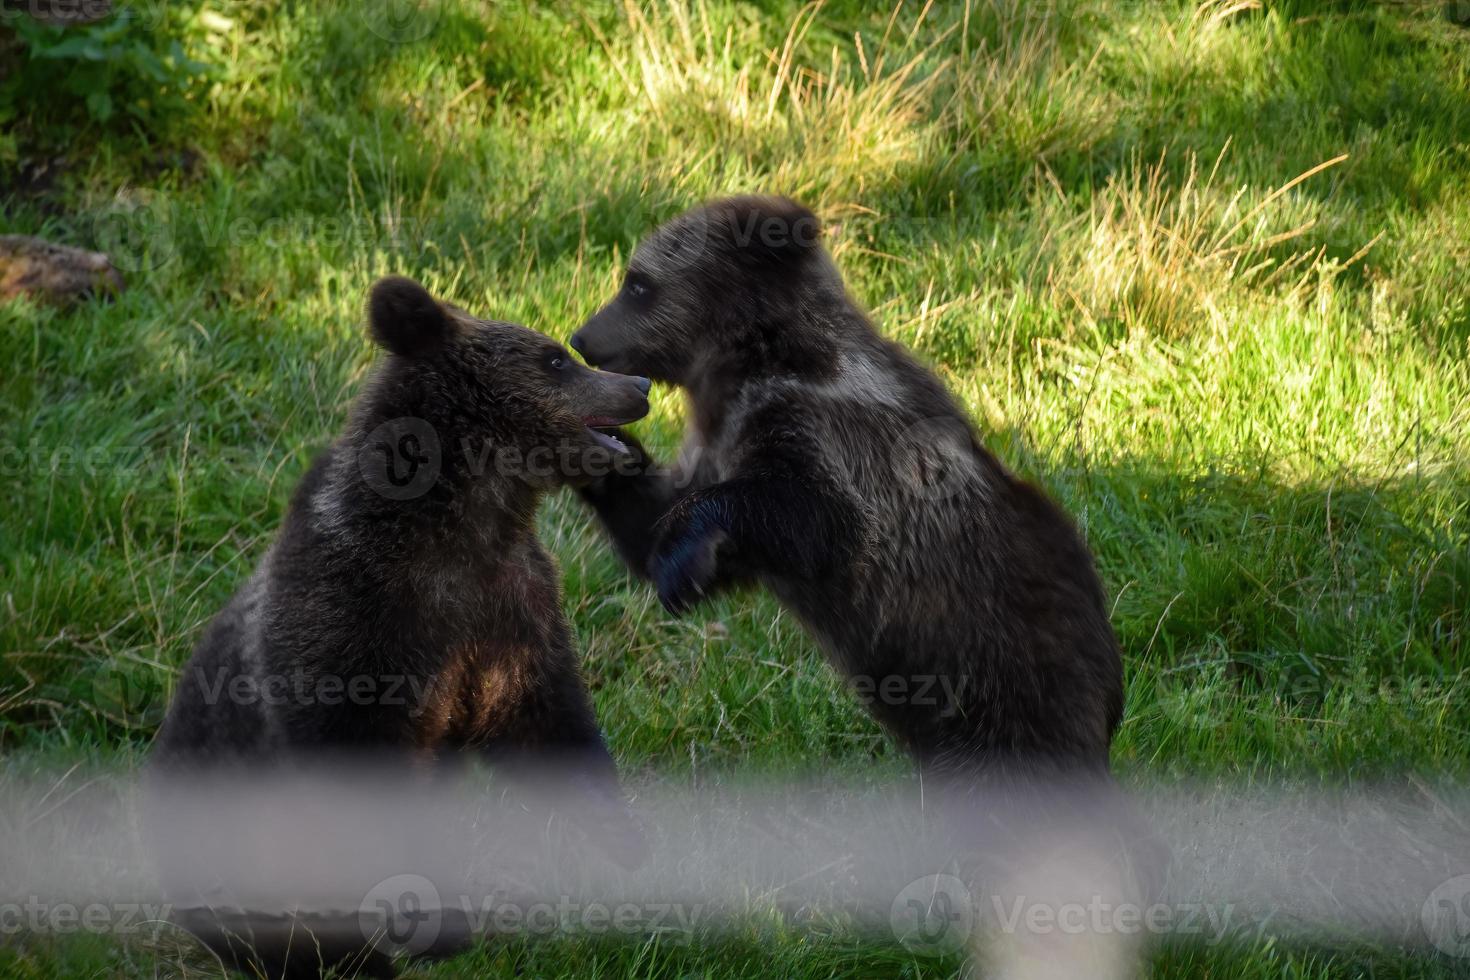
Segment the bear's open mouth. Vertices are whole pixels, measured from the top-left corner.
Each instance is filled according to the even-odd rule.
[[[598,444],[616,453],[626,454],[630,451],[624,443],[609,433],[603,432],[589,426],[588,430]]]
[[[629,453],[628,446],[612,434],[601,430],[614,427],[625,423],[617,419],[605,416],[593,416],[582,419],[584,424],[596,442],[600,445],[616,453],[623,454]]]

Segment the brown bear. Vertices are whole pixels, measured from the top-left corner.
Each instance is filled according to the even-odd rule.
[[[358,764],[401,793],[420,775],[478,756],[514,775],[553,771],[565,784],[571,815],[622,864],[640,862],[643,839],[628,813],[579,668],[554,564],[534,531],[537,503],[549,487],[581,480],[614,463],[625,447],[596,429],[634,420],[647,413],[648,380],[590,370],[554,341],[522,326],[480,319],[436,299],[411,279],[387,278],[374,285],[367,305],[370,335],[387,352],[353,407],[346,431],[316,459],[294,493],[279,534],[248,581],[209,625],[183,672],[150,761],[151,778],[161,793],[188,793],[211,773],[282,772],[284,767]],[[385,954],[361,951],[362,939],[331,944],[298,935],[292,948],[289,929],[265,946],[205,935],[220,952],[269,976],[310,975],[350,960],[368,972],[389,972]],[[193,882],[177,880],[189,856],[178,855],[164,881],[184,906]],[[208,932],[209,917],[184,919]]]
[[[879,720],[936,780],[974,785],[981,777],[1087,777],[1104,774],[1124,703],[1121,658],[1090,551],[1064,513],[1037,488],[1017,478],[986,449],[960,407],[932,373],[879,333],[852,298],[820,241],[820,224],[808,209],[781,198],[736,197],[695,209],[659,228],[634,250],[620,292],[576,332],[570,344],[592,364],[680,385],[688,395],[688,427],[680,461],[670,472],[638,452],[642,470],[593,481],[581,490],[633,571],[652,579],[665,606],[676,613],[727,584],[758,579],[800,618]]]

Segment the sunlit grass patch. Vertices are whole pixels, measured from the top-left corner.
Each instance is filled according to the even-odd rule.
[[[704,1],[670,0],[647,7],[624,3],[632,49],[625,52],[603,37],[609,60],[629,90],[642,101],[660,151],[674,153],[687,166],[706,168],[726,179],[763,181],[769,187],[829,204],[848,203],[867,188],[885,182],[919,159],[932,132],[925,121],[934,95],[952,61],[940,48],[956,29],[951,27],[932,40],[923,35],[927,6],[898,24],[901,6],[875,38],[859,30],[850,39],[811,38],[811,29],[821,21],[822,2],[799,9],[777,44],[766,48],[761,23],[738,10],[715,15]]]
[[[0,746],[15,766],[144,755],[153,727],[115,714],[99,681],[115,670],[168,687],[206,622],[260,557],[307,462],[341,426],[374,354],[361,326],[362,297],[376,275],[404,272],[477,314],[519,321],[563,339],[612,292],[631,248],[656,223],[712,195],[757,190],[797,194],[821,212],[839,268],[884,331],[934,366],[1003,460],[1059,498],[1095,551],[1127,666],[1128,708],[1114,756],[1125,778],[1352,778],[1470,771],[1470,290],[1470,36],[1432,4],[1167,2],[741,3],[687,0],[592,5],[430,2],[411,36],[388,40],[360,4],[201,3],[218,72],[183,146],[116,129],[79,132],[53,188],[0,201],[0,228],[87,246],[118,209],[160,215],[118,301],[57,311],[22,302],[0,307],[0,693]],[[859,781],[907,772],[905,760],[851,697],[800,626],[757,590],[675,620],[618,563],[576,499],[561,494],[541,514],[608,740],[632,781],[716,782],[757,768]],[[557,941],[482,949],[430,975],[951,975],[957,967],[876,945],[793,936],[680,950]],[[1162,950],[1158,976],[1447,977],[1437,961],[1345,950],[1290,950],[1266,940],[1239,948]],[[5,947],[0,968],[22,975],[148,975],[179,957],[126,945],[57,942]],[[676,450],[685,412],[679,393],[662,389],[637,433],[665,457]]]
[[[1374,243],[1370,240],[1344,262],[1327,258],[1325,248],[1292,248],[1317,223],[1321,205],[1288,196],[1293,188],[1346,158],[1335,155],[1277,188],[1222,187],[1218,169],[1229,148],[1222,148],[1213,165],[1204,171],[1198,159],[1190,156],[1182,181],[1168,177],[1162,161],[1152,164],[1136,163],[1114,177],[1095,195],[1084,235],[1072,236],[1052,259],[1048,284],[1055,294],[1073,301],[1086,318],[1118,320],[1128,328],[1168,336],[1206,325],[1221,326],[1227,308],[1248,303],[1252,290],[1274,291],[1278,302],[1299,307],[1346,267],[1362,259]]]

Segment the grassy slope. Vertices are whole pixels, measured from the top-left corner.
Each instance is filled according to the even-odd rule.
[[[119,724],[107,677],[120,668],[137,684],[166,686],[199,630],[261,552],[296,477],[336,429],[371,357],[357,314],[367,284],[386,271],[411,274],[471,309],[565,336],[612,289],[629,246],[653,223],[715,193],[756,188],[799,194],[830,219],[832,246],[855,294],[959,392],[1001,456],[1051,489],[1079,518],[1098,556],[1129,667],[1129,712],[1114,757],[1134,777],[1358,778],[1371,774],[1470,772],[1470,306],[1461,272],[1470,260],[1470,34],[1439,19],[1439,4],[1289,4],[1219,19],[1223,6],[1078,3],[904,7],[895,20],[834,0],[813,18],[777,0],[729,8],[661,4],[648,11],[444,3],[424,40],[387,44],[353,4],[231,6],[211,42],[224,73],[202,110],[192,171],[158,170],[136,134],[84,133],[59,201],[6,200],[0,226],[92,245],[92,223],[133,207],[132,290],[115,303],[61,313],[13,304],[0,312],[0,420],[7,449],[0,531],[0,743],[11,760],[133,757],[151,732]],[[677,623],[622,573],[571,499],[554,500],[543,515],[610,741],[629,772],[699,780],[750,767],[900,772],[902,763],[794,626],[763,596],[732,597]],[[437,973],[704,975],[923,975],[955,968],[890,949],[797,937],[671,949],[565,940],[478,953]],[[1376,955],[1288,953],[1267,944],[1239,950],[1166,949],[1159,976],[1435,976],[1439,965]],[[0,951],[0,968],[24,974],[153,972],[151,950],[77,941]],[[681,404],[666,392],[641,430],[664,447],[677,441]],[[1339,154],[1348,158],[1275,193]]]

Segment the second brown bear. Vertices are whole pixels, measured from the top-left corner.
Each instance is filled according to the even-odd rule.
[[[1111,739],[1124,707],[1121,659],[1090,552],[1066,515],[1039,490],[1014,476],[982,444],[960,407],[933,374],[878,332],[851,297],[821,242],[818,221],[806,208],[780,198],[741,197],[698,208],[659,228],[634,251],[620,293],[576,333],[570,343],[592,363],[677,384],[688,392],[689,420],[681,462],[670,472],[646,459],[642,474],[610,477],[583,490],[630,567],[653,580],[666,607],[677,612],[733,581],[758,579],[801,619],[880,721],[933,777],[973,784],[977,777],[1066,777],[1107,773]]]

